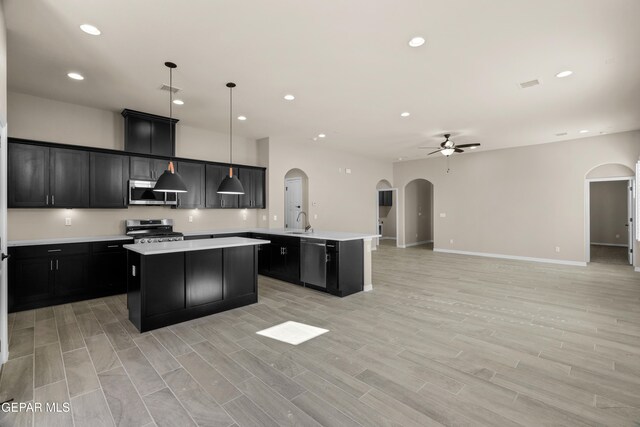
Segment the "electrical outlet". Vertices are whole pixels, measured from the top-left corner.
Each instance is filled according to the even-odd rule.
[[[558,253],[560,252],[560,247],[558,246],[555,247],[555,252]]]
[[[273,215],[273,220],[276,221],[277,221],[277,215]]]
[[[316,214],[314,214],[314,219],[318,219],[318,215]]]
[[[188,222],[191,223],[193,222],[193,216],[188,216]]]
[[[454,243],[454,239],[450,239],[450,244],[453,244]]]
[[[267,221],[267,215],[263,215],[262,218],[263,221]]]
[[[318,204],[318,202],[314,201],[312,202],[312,206],[316,207]]]
[[[446,213],[441,213],[438,215],[442,218],[445,218],[446,217]]]
[[[66,217],[65,220],[65,226],[70,226],[72,225],[71,220],[71,218],[70,217]]]
[[[346,168],[345,170],[346,174],[351,174],[352,172],[353,171],[349,168]]]

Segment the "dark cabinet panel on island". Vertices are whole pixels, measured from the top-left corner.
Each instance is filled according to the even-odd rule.
[[[229,166],[206,164],[206,208],[238,208],[238,195],[222,194],[217,193],[220,184],[229,173]],[[233,168],[234,175],[238,175],[238,168]]]
[[[90,206],[93,208],[127,208],[127,182],[129,178],[129,160],[127,156],[123,156],[103,153],[90,153]]]
[[[212,250],[194,251],[186,253],[185,275],[186,279],[187,307],[193,307],[219,301],[223,298],[223,253],[222,249],[214,249]]]
[[[170,313],[185,308],[185,260],[184,253],[180,252],[176,253],[160,254],[152,257],[146,257],[144,269],[146,275],[147,284],[151,287],[145,296],[146,306],[145,310],[148,317]]]
[[[223,260],[224,264],[223,268],[224,274],[224,294],[225,298],[235,298],[257,293],[257,286],[256,273],[257,261],[255,254],[254,246],[245,246],[241,247],[235,247],[225,248]]]
[[[205,207],[205,165],[201,163],[179,161],[176,165],[176,172],[180,174],[188,190],[186,193],[178,193],[178,208],[185,208],[192,209]]]

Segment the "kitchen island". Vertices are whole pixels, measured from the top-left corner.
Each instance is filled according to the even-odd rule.
[[[175,241],[124,245],[127,250],[127,289],[129,318],[139,331],[143,332],[250,304],[257,303],[258,248],[270,241],[240,237],[227,237],[202,240]]]

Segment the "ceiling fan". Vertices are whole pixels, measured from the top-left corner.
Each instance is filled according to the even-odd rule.
[[[444,134],[445,140],[440,144],[440,148],[428,154],[429,155],[434,154],[439,152],[447,157],[455,153],[461,153],[465,151],[461,148],[469,148],[474,149],[480,146],[480,143],[476,143],[457,145],[449,139],[452,134]],[[436,147],[418,147],[421,149],[434,148],[438,148]]]

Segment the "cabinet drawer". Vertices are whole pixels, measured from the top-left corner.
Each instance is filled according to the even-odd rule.
[[[89,243],[75,243],[73,244],[47,245],[25,246],[13,247],[11,253],[17,258],[30,258],[48,256],[58,256],[63,255],[84,254],[89,252]]]
[[[94,242],[90,245],[93,253],[114,252],[122,251],[123,247],[122,246],[126,244],[132,244],[134,240],[127,240],[123,241],[114,241]]]

